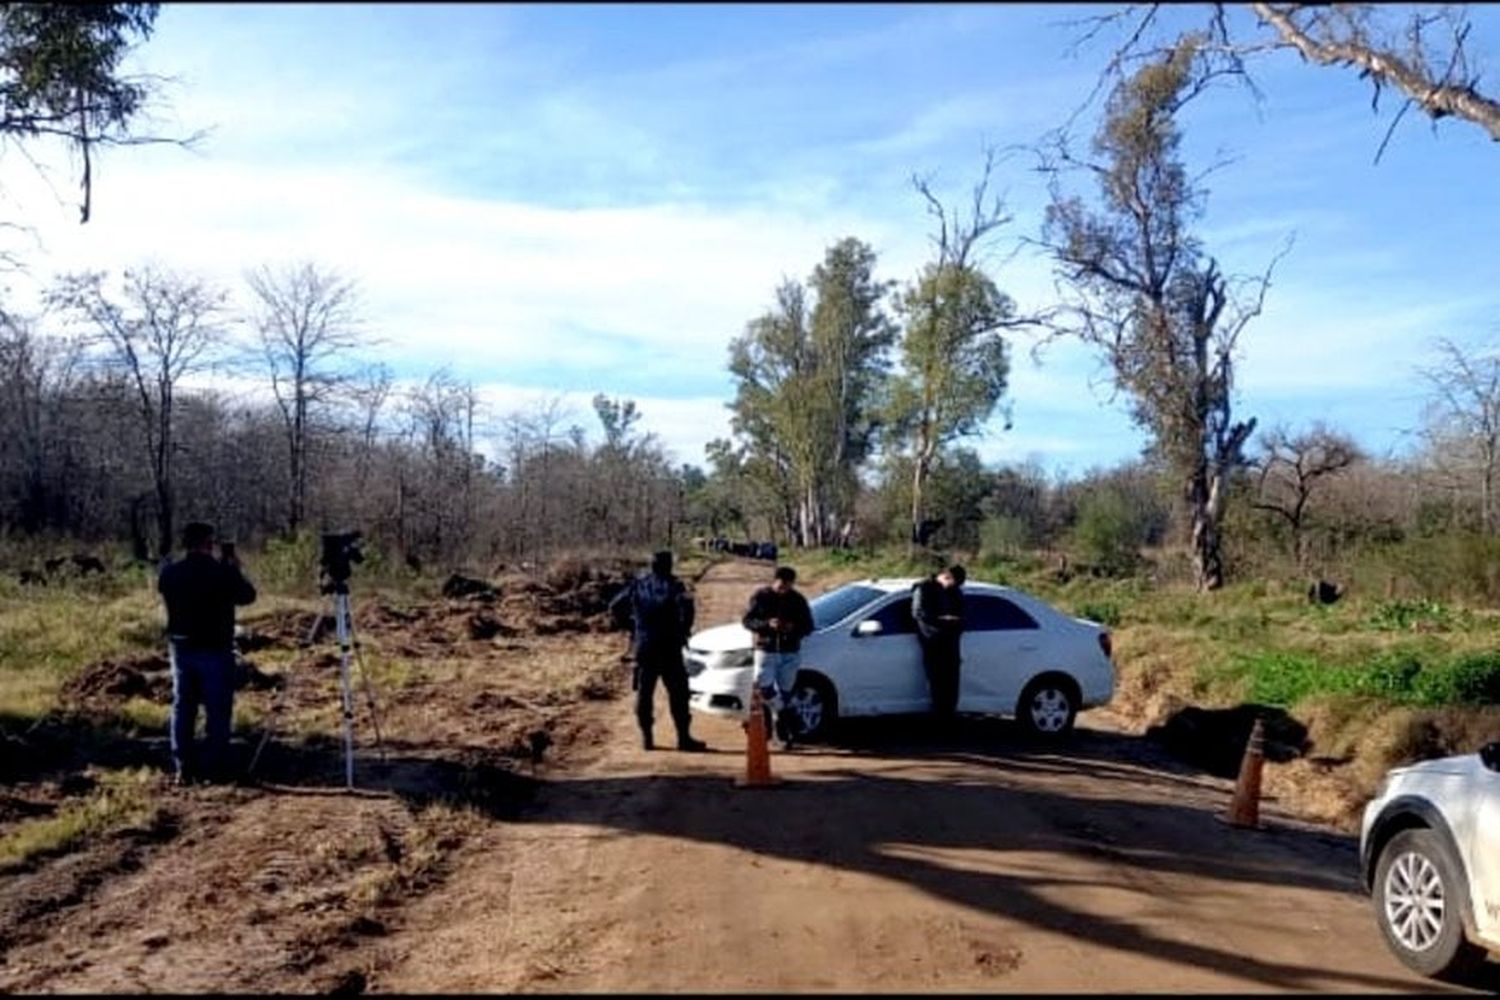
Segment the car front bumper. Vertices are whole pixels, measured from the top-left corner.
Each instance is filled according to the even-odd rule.
[[[753,667],[706,668],[689,679],[690,709],[704,714],[735,718],[747,717],[750,692],[754,672]]]

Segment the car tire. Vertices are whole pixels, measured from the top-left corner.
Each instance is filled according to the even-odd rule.
[[[1063,738],[1071,732],[1075,723],[1080,700],[1076,685],[1064,675],[1048,674],[1033,679],[1023,691],[1016,707],[1016,717],[1024,732],[1031,736],[1051,740]]]
[[[1463,980],[1472,975],[1486,959],[1486,952],[1465,939],[1461,909],[1466,898],[1461,871],[1438,835],[1428,828],[1415,828],[1397,832],[1384,847],[1377,864],[1371,895],[1379,928],[1392,952],[1409,968],[1434,979]]]
[[[815,741],[825,738],[830,732],[837,718],[837,697],[832,685],[827,679],[819,675],[803,673],[798,675],[789,700],[791,707],[796,710],[801,730],[796,738],[807,741]]]

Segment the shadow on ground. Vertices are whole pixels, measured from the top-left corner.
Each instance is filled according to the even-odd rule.
[[[1229,974],[1274,990],[1324,989],[1331,980],[1342,990],[1411,989],[1411,982],[1368,972],[1339,972],[1269,960],[1223,948],[1172,939],[1127,921],[1073,909],[1058,890],[1080,885],[1109,886],[1137,893],[1161,888],[1153,873],[1179,874],[1219,881],[1359,894],[1356,841],[1347,836],[1283,824],[1260,833],[1227,828],[1202,803],[1204,788],[1224,789],[1143,738],[1082,729],[1064,746],[1029,744],[1011,724],[969,719],[927,732],[905,719],[842,726],[833,742],[797,752],[817,759],[817,765],[775,790],[744,795],[731,791],[727,776],[661,774],[548,782],[519,818],[532,824],[585,823],[637,833],[724,845],[772,858],[834,867],[903,882],[931,896],[1105,947]],[[1019,874],[957,868],[923,856],[963,850],[994,852],[1045,851],[1114,863],[1093,881],[1032,867]],[[1068,795],[1025,777],[1044,773],[1064,782],[1084,776],[1120,784],[1119,795]],[[945,762],[989,768],[986,780],[933,778],[929,767]],[[929,774],[904,778],[901,767],[869,769],[858,764],[873,758],[922,766]],[[1162,794],[1142,799],[1141,783],[1155,783]],[[1200,804],[1183,804],[1191,792]]]

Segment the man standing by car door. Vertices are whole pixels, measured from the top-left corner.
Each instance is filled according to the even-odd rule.
[[[753,636],[754,654],[754,684],[761,689],[763,701],[775,716],[775,732],[784,749],[791,749],[800,732],[790,700],[800,662],[800,641],[814,630],[812,615],[805,597],[794,588],[796,573],[791,566],[780,566],[775,571],[773,584],[755,591],[741,623]]]
[[[962,586],[966,579],[965,568],[955,564],[917,584],[914,589],[912,612],[916,624],[929,686],[933,715],[939,719],[950,719],[956,712],[960,688],[960,671],[963,612]]]

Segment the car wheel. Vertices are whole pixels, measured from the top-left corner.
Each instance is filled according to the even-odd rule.
[[[1438,836],[1431,830],[1419,828],[1400,831],[1384,847],[1376,869],[1372,897],[1380,929],[1393,953],[1407,966],[1427,976],[1441,979],[1464,978],[1485,961],[1485,952],[1465,940],[1461,913],[1464,897],[1460,873]]]
[[[800,731],[800,739],[815,740],[826,737],[837,717],[836,696],[831,684],[824,678],[816,675],[803,674],[798,676],[787,705],[795,713]]]
[[[1033,679],[1024,689],[1017,706],[1016,717],[1026,732],[1050,739],[1059,738],[1069,733],[1073,728],[1078,709],[1079,699],[1076,688],[1066,677],[1054,674]]]

